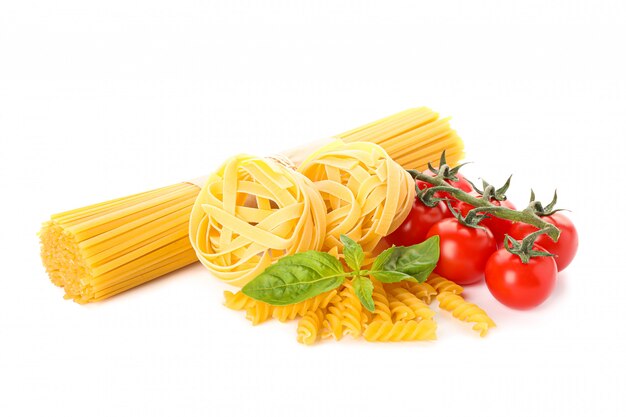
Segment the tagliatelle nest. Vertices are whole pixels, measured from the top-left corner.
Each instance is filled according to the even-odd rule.
[[[382,238],[395,230],[408,215],[415,197],[415,184],[410,175],[398,164],[391,159],[384,149],[375,144],[362,142],[345,143],[338,141],[321,148],[300,165],[299,171],[311,180],[322,195],[327,208],[326,220],[327,224],[326,238],[322,249],[328,251],[341,247],[340,235],[345,234],[360,244],[366,252],[372,252]]]
[[[326,230],[325,206],[320,194],[305,176],[273,160],[242,155],[228,159],[221,168],[211,175],[202,189],[192,209],[189,233],[192,244],[200,261],[218,278],[236,286],[243,286],[280,257],[308,250],[321,250]]]

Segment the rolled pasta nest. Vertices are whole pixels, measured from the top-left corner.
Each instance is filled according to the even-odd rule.
[[[395,230],[407,216],[415,196],[415,187],[411,176],[378,145],[362,142],[345,143],[338,140],[314,152],[295,172],[290,163],[281,163],[278,159],[260,158],[243,155],[229,159],[219,170],[210,176],[200,193],[191,212],[189,235],[198,258],[217,278],[240,287],[252,280],[268,266],[284,256],[308,250],[322,250],[337,254],[341,251],[340,235],[345,234],[360,243],[366,252],[373,252],[383,237]]]
[[[384,236],[394,231],[407,217],[415,197],[415,184],[410,175],[386,153],[384,149],[378,145],[366,142],[345,143],[341,141],[336,141],[320,149],[303,162],[298,170],[312,181],[322,196],[327,209],[326,220],[326,233],[322,250],[332,251],[336,248],[341,248],[340,235],[345,234],[360,244],[366,252],[372,252]]]
[[[216,277],[233,285],[242,287],[280,257],[308,250],[320,250],[323,244],[326,229],[325,206],[320,194],[306,177],[274,160],[243,155],[228,159],[207,181],[200,192],[191,212],[189,234],[193,246],[199,259]]]

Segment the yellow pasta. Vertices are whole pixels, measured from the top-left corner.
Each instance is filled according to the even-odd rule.
[[[341,247],[340,235],[345,234],[360,244],[366,252],[372,252],[383,237],[395,230],[407,216],[415,197],[415,182],[403,168],[392,160],[381,146],[366,142],[355,142],[347,144],[340,141],[336,141],[320,149],[303,162],[298,170],[311,180],[324,199],[326,207],[326,233],[322,249],[328,251],[336,247]]]
[[[383,342],[392,341],[390,342],[405,341],[423,341],[436,339],[436,324],[434,320],[429,319],[418,321],[411,320],[407,321],[398,321],[394,322],[378,320],[369,324],[363,334],[366,340],[372,342],[376,341]]]
[[[297,329],[297,341],[302,344],[311,345],[317,341],[325,316],[325,310],[321,307],[316,310],[308,311],[303,318],[299,321]]]
[[[451,312],[454,317],[462,321],[474,323],[473,329],[479,333],[481,337],[485,336],[490,328],[495,327],[495,324],[491,318],[480,308],[476,305],[465,300],[462,297],[451,292],[442,292],[437,297],[441,309]]]
[[[345,307],[343,304],[341,295],[333,298],[329,304],[324,318],[322,331],[321,334],[322,338],[334,337],[335,340],[340,340],[344,334],[343,330],[344,328],[344,315],[343,311]]]
[[[407,280],[402,282],[403,286],[411,293],[419,299],[427,304],[430,304],[437,294],[437,290],[430,285],[426,282],[421,283]]]
[[[424,319],[430,319],[434,317],[434,312],[430,309],[426,303],[419,299],[405,288],[397,287],[398,286],[389,288],[389,292],[394,300],[398,300],[411,310],[413,314],[413,317],[419,320]],[[396,320],[400,320],[405,318],[396,317]],[[392,307],[392,312],[394,311]]]
[[[187,231],[189,214],[198,190],[196,186],[184,183],[53,215],[42,227],[40,234],[42,261],[52,282],[65,289],[65,298],[81,303],[102,300],[192,263],[197,260],[188,238]]]
[[[229,159],[220,169],[210,176],[197,198],[191,213],[189,235],[199,260],[218,278],[236,286],[243,286],[259,274],[268,266],[281,257],[303,251],[321,249],[326,229],[325,207],[320,195],[307,178],[272,160],[242,155]]]
[[[337,294],[337,290],[333,290],[321,294],[298,303],[282,306],[274,306],[273,308],[272,317],[277,319],[282,322],[295,319],[296,317],[305,315],[309,312],[325,308]]]
[[[386,292],[382,283],[372,278],[373,286],[373,298],[375,309],[373,314],[372,321],[392,321],[391,312],[389,305],[389,301]]]
[[[189,243],[190,213],[202,184],[196,181],[161,188],[53,215],[42,227],[40,235],[42,261],[52,282],[65,289],[65,297],[81,303],[103,300],[197,261],[196,252]],[[463,143],[449,125],[448,119],[439,119],[439,115],[426,107],[407,110],[336,136],[346,142],[363,141],[377,143],[397,162],[405,168],[425,169],[427,162],[437,161],[441,152],[446,149],[449,164],[456,164],[463,156]],[[222,241],[218,249],[224,251],[219,254],[208,251],[215,270],[227,280],[238,281],[231,276],[224,260],[229,257],[242,260],[235,268],[237,275],[254,270],[254,255],[244,261],[249,254],[241,247],[225,247]],[[193,236],[201,250],[207,241],[220,240],[215,234],[221,224],[215,223],[205,229],[210,234]],[[241,216],[250,216],[252,211],[246,206]],[[281,254],[271,254],[273,258]]]
[[[449,118],[440,119],[437,113],[426,107],[409,109],[336,136],[347,142],[360,141],[370,141],[378,144],[397,162],[405,168],[422,170],[426,169],[428,162],[438,161],[442,151],[445,149],[448,163],[452,166],[457,164],[463,157],[463,143],[455,131],[449,127]]]
[[[362,318],[363,316],[361,303],[357,297],[350,282],[346,280],[343,285],[343,289],[341,291],[342,301],[342,322],[344,334],[349,334],[356,338],[360,337],[362,330]]]
[[[246,318],[252,322],[255,325],[262,323],[270,318],[274,307],[266,303],[255,300],[247,296],[240,291],[236,293],[233,293],[229,291],[224,291],[225,302],[225,306],[234,310],[246,310]]]
[[[461,294],[463,291],[463,287],[434,273],[427,278],[426,283],[433,287],[439,294],[443,292],[450,292],[456,294]]]
[[[249,297],[240,291],[233,293],[229,291],[224,291],[225,302],[225,306],[231,309],[236,310],[245,310],[250,307],[254,305],[257,301]]]
[[[246,311],[246,317],[254,324],[259,324],[273,316],[283,321],[301,317],[297,329],[297,341],[304,344],[312,344],[321,338],[333,338],[339,341],[344,335],[349,334],[356,338],[362,336],[368,341],[392,342],[403,341],[423,341],[436,339],[437,324],[434,320],[434,311],[411,291],[414,282],[405,282],[384,284],[370,277],[373,284],[374,311],[370,312],[365,309],[356,295],[351,281],[347,280],[336,289],[296,304],[285,306],[274,306],[251,299],[240,292],[234,294],[228,291],[225,292],[226,306],[232,309]],[[449,291],[443,291],[444,287],[457,290],[458,285],[450,286],[448,281],[437,276],[433,278],[441,291],[436,297],[442,310],[451,312],[453,317],[473,324],[473,329],[482,336],[486,335],[489,329],[495,327],[493,320],[480,308],[474,304],[466,301],[461,296]],[[423,287],[417,289],[422,292]]]
[[[389,302],[389,306],[391,311],[392,317],[392,321],[404,321],[416,319],[416,315],[412,308],[397,298],[388,290],[387,294]]]
[[[246,318],[251,321],[253,325],[257,325],[266,321],[271,318],[273,306],[263,302],[258,301],[253,304],[247,307],[246,308]]]

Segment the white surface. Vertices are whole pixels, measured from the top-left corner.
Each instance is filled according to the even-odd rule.
[[[543,416],[625,415],[626,352],[623,251],[624,222],[615,220],[624,210],[622,167],[603,164],[624,162],[626,91],[624,52],[626,13],[624,2],[616,1],[296,2],[107,1],[17,1],[0,3],[0,178],[2,189],[0,248],[2,267],[0,282],[0,415],[130,416],[201,415],[428,415]],[[440,313],[438,342],[419,344],[368,344],[363,341],[326,342],[310,349],[295,343],[295,324],[268,323],[254,328],[239,314],[223,308],[221,292],[227,288],[196,265],[100,304],[81,306],[62,299],[62,291],[49,283],[38,258],[37,228],[49,214],[206,174],[232,153],[263,154],[330,135],[415,105],[427,105],[449,116],[467,144],[468,174],[498,182],[515,173],[511,199],[523,205],[531,185],[544,200],[558,186],[562,206],[570,208],[581,237],[579,256],[559,280],[556,293],[544,306],[528,313],[509,310],[492,299],[484,288],[472,288],[467,292],[491,314],[499,326],[485,339]],[[599,210],[592,205],[592,187],[598,189]]]

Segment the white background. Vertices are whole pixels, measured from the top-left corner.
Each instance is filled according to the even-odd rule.
[[[626,69],[624,58],[626,7],[623,1],[337,1],[49,1],[0,1],[0,257],[0,415],[132,416],[199,415],[483,415],[488,416],[625,415],[626,289],[623,264],[623,157],[625,149]],[[39,261],[37,233],[40,223],[53,213],[207,174],[229,155],[241,152],[261,154],[337,133],[406,108],[423,104],[453,118],[453,125],[466,142],[469,175],[501,183],[513,172],[512,200],[523,206],[532,185],[541,199],[548,201],[555,187],[579,229],[581,243],[577,259],[559,278],[556,292],[543,306],[527,313],[510,310],[497,303],[482,286],[468,289],[468,295],[490,313],[499,326],[483,340],[465,326],[438,312],[439,338],[435,343],[373,344],[349,339],[306,348],[295,342],[295,324],[268,323],[254,328],[239,314],[221,306],[224,286],[198,264],[102,303],[83,306],[62,299],[62,290],[51,285]]]

